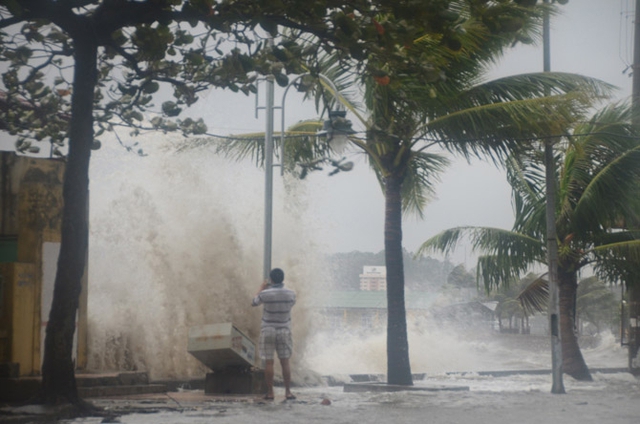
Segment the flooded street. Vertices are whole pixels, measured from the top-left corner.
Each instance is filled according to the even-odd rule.
[[[626,373],[610,374],[595,373],[593,383],[580,383],[565,377],[566,395],[549,394],[550,376],[515,376],[498,378],[477,376],[431,378],[416,383],[417,388],[444,384],[467,385],[469,391],[406,391],[391,393],[344,393],[341,387],[297,388],[298,400],[291,402],[283,402],[283,396],[277,393],[275,402],[266,402],[255,398],[240,396],[223,399],[205,395],[200,391],[185,391],[160,395],[94,400],[97,405],[112,409],[116,416],[126,408],[144,408],[146,412],[121,415],[116,422],[141,424],[146,423],[274,423],[311,423],[318,422],[341,423],[480,423],[503,424],[516,422],[526,424],[552,423],[575,424],[601,423],[622,424],[638,423],[640,387],[638,380]],[[97,417],[62,422],[71,423],[100,423],[104,418]],[[330,399],[331,405],[321,405],[322,399]]]

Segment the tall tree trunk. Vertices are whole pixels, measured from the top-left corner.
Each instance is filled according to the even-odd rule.
[[[402,203],[401,199],[402,177],[390,176],[385,180],[385,227],[384,231],[385,245],[385,259],[387,271],[387,297],[388,313],[387,336],[387,356],[388,384],[413,385],[409,359],[408,341],[404,290],[404,276],[402,248]]]
[[[553,157],[553,140],[549,139],[544,142],[544,152],[546,191],[546,208],[545,213],[547,258],[549,289],[549,304],[548,308],[549,322],[549,327],[551,338],[552,368],[552,387],[551,392],[555,394],[564,394],[565,390],[563,381],[561,332],[559,328],[559,295],[557,270],[558,264],[558,255],[556,221],[555,211],[557,192],[555,173],[556,169]],[[549,9],[545,9],[543,16],[543,72],[550,72],[551,68],[550,41],[550,14]],[[551,0],[544,0],[545,5],[549,4]],[[547,90],[546,95],[550,94]]]
[[[79,403],[72,357],[73,341],[82,280],[85,266],[88,241],[88,211],[89,165],[93,135],[93,112],[94,91],[97,78],[97,45],[90,37],[74,39],[75,63],[72,102],[72,116],[69,133],[69,149],[63,189],[64,205],[63,209],[60,252],[58,260],[51,311],[46,332],[44,360],[42,371],[42,379],[44,399],[48,403],[59,403],[64,402]]]
[[[548,308],[549,320],[549,328],[551,337],[552,369],[552,394],[564,394],[565,390],[562,375],[563,354],[562,349],[562,333],[559,322],[561,319],[559,295],[558,267],[559,257],[558,253],[555,208],[557,193],[555,171],[555,164],[553,158],[553,144],[551,140],[546,140],[544,148],[546,193],[545,194],[546,201],[545,214],[549,291],[549,304]]]
[[[560,315],[560,326],[563,361],[563,372],[578,380],[585,381],[592,381],[592,377],[581,353],[575,329],[574,313],[577,290],[577,274],[574,272],[567,272],[558,267]]]

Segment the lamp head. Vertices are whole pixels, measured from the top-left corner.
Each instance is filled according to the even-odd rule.
[[[329,119],[324,121],[322,130],[319,131],[315,134],[320,137],[325,137],[333,150],[340,152],[344,149],[348,141],[348,136],[356,132],[352,129],[352,124],[350,120],[346,119],[346,111],[340,110],[336,110],[334,111],[328,111]]]

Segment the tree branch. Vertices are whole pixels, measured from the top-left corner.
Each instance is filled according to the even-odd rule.
[[[138,66],[138,62],[134,56],[127,52],[121,47],[112,42],[108,46],[118,53],[124,58],[130,62],[132,68],[140,78],[150,77],[157,81],[166,82],[176,86],[183,87],[189,86],[183,81],[172,78],[166,76],[156,75],[151,71],[142,69]]]

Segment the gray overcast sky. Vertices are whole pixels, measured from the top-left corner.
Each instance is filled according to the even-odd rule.
[[[574,72],[601,79],[620,88],[616,93],[616,98],[621,99],[630,95],[631,79],[622,72],[632,61],[633,2],[629,0],[571,0],[552,21],[551,47],[553,71]],[[405,218],[404,233],[404,247],[414,252],[423,241],[442,230],[453,226],[472,225],[511,227],[512,217],[509,189],[501,172],[490,165],[476,161],[471,164],[458,160],[447,172],[438,188],[437,199],[428,205],[423,222],[411,217]],[[363,163],[359,163],[356,170],[350,173],[329,178],[324,174],[311,176],[309,184],[314,194],[311,200],[311,208],[328,227],[325,245],[329,251],[380,251],[383,247],[383,197],[374,176]],[[204,111],[211,131],[222,134],[244,132],[248,130],[262,131],[264,127],[264,116],[261,111],[259,119],[254,119],[254,99],[212,92],[197,107]],[[542,70],[542,50],[541,46],[520,46],[509,51],[490,74],[490,78]],[[295,93],[289,93],[286,100],[286,120],[287,126],[301,119],[316,116],[311,103],[301,104]],[[462,249],[452,258],[457,261],[467,260],[468,265],[473,265],[470,253]],[[280,131],[280,116],[276,111],[275,128]],[[281,92],[276,92],[276,106],[281,105]]]

